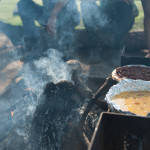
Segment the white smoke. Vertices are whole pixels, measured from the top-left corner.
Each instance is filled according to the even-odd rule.
[[[72,81],[71,80],[71,75],[67,70],[67,65],[63,60],[63,54],[57,50],[53,49],[49,49],[46,53],[47,57],[43,57],[38,60],[28,63],[25,64],[22,73],[23,79],[25,80],[25,84],[29,87],[33,89],[34,92],[40,93],[37,95],[40,95],[43,90],[43,88],[47,82],[58,82],[62,80]]]
[[[72,81],[71,80],[71,75],[68,71],[67,69],[67,65],[63,59],[63,54],[60,52],[54,49],[50,49],[46,51],[46,55],[45,57],[41,57],[39,60],[35,60],[24,64],[22,69],[20,73],[19,74],[24,82],[21,82],[21,85],[15,89],[12,90],[14,90],[13,95],[18,92],[22,92],[19,97],[15,96],[10,97],[10,102],[7,102],[8,100],[3,99],[0,103],[1,112],[3,112],[0,116],[1,121],[0,126],[0,144],[5,139],[3,138],[7,137],[7,140],[5,140],[6,144],[3,144],[4,148],[2,146],[2,150],[7,148],[9,149],[13,143],[9,142],[13,139],[8,135],[12,133],[10,132],[15,132],[16,136],[17,138],[22,137],[20,140],[23,138],[24,140],[23,142],[28,143],[29,133],[31,123],[34,112],[38,103],[38,99],[43,91],[44,88],[47,82],[58,82],[62,80]],[[12,117],[10,113],[10,112],[12,111],[14,115]],[[19,144],[23,141],[19,141],[18,146]],[[10,143],[10,145],[8,144],[6,143]],[[9,116],[4,116],[7,115]]]

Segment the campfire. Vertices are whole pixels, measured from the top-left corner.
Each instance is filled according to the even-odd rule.
[[[92,109],[94,105],[98,98],[88,87],[82,80],[81,69],[82,69],[79,62],[75,60],[71,60],[66,63],[67,70],[71,76],[71,81],[63,80],[56,82],[49,82],[44,85],[44,91],[38,95],[38,93],[34,87],[31,86],[33,85],[30,81],[30,86],[23,89],[24,95],[24,100],[19,101],[8,109],[4,111],[1,120],[5,122],[6,121],[10,126],[7,133],[5,128],[2,123],[1,129],[3,129],[5,133],[0,139],[0,145],[3,149],[7,148],[12,149],[19,149],[20,147],[33,150],[34,149],[62,149],[66,150],[75,149],[87,149],[90,143],[91,138],[99,115],[101,111],[98,106],[94,106],[94,109]],[[38,69],[33,62],[32,66],[34,69]],[[15,143],[16,144],[12,145],[12,140],[15,139]],[[49,76],[45,78],[47,79],[54,78]],[[23,72],[24,77],[28,76]]]
[[[135,17],[133,13],[137,8],[125,0],[121,1],[110,1],[111,4],[104,0],[100,0],[100,3],[94,0],[81,1],[76,4],[75,0],[66,1],[65,3],[53,0],[53,5],[49,5],[48,1],[43,0],[43,5],[37,5],[34,1],[20,0],[18,3],[18,13],[22,21],[22,26],[17,29],[6,23],[0,22],[0,28],[4,29],[9,26],[13,32],[10,36],[7,31],[2,31],[11,39],[11,46],[13,50],[8,55],[11,59],[7,62],[5,58],[2,62],[7,66],[0,66],[3,70],[0,72],[1,76],[10,75],[11,80],[9,80],[1,86],[4,90],[0,96],[0,150],[101,150],[150,150],[149,144],[150,138],[149,127],[150,123],[149,104],[150,92],[149,88],[150,72],[149,64],[150,64],[149,51],[147,49],[146,39],[144,32],[128,33],[134,22]],[[7,41],[2,50],[0,55],[5,54],[5,47]],[[40,26],[34,24],[36,20]],[[19,36],[16,34],[19,29]],[[80,27],[84,28],[82,31]]]
[[[31,143],[30,142],[31,149],[62,149],[66,150],[75,149],[87,149],[88,145],[89,145],[92,132],[94,126],[90,128],[95,121],[96,116],[101,112],[97,110],[97,113],[91,111],[93,104],[90,102],[94,102],[94,95],[90,89],[85,85],[82,82],[78,74],[80,66],[78,62],[73,60],[68,62],[69,66],[69,69],[72,68],[72,78],[74,82],[72,83],[66,81],[62,81],[55,84],[51,82],[46,85],[45,89],[40,98],[40,102],[37,106],[33,117],[30,134],[31,133],[30,139]],[[90,114],[95,114],[93,115]],[[89,118],[92,117],[94,118]]]
[[[53,73],[47,72],[47,77],[38,78],[39,81],[44,79],[45,80],[44,84],[40,84],[39,87],[44,87],[44,89],[40,94],[33,85],[38,82],[36,78],[34,84],[30,80],[28,87],[22,89],[27,94],[24,97],[26,101],[21,101],[17,103],[13,106],[3,112],[2,118],[1,120],[10,124],[7,134],[5,127],[1,125],[1,129],[4,129],[5,134],[3,133],[0,139],[0,145],[3,149],[7,148],[18,149],[21,147],[28,150],[47,149],[47,150],[56,149],[66,150],[75,149],[81,150],[86,149],[91,146],[91,139],[95,129],[99,116],[102,112],[109,111],[113,111],[108,103],[104,99],[108,91],[111,87],[119,82],[119,80],[115,80],[112,73],[98,89],[95,94],[85,83],[83,79],[82,70],[82,64],[76,60],[70,60],[62,65],[68,73],[69,77],[64,77],[69,80],[56,80],[56,77],[53,77]],[[48,62],[46,58],[41,58],[41,60],[37,61],[38,67],[34,63],[30,64],[34,73],[40,69],[39,65],[41,62]],[[55,54],[55,56],[59,57],[59,52],[54,52],[53,49],[51,54]],[[49,56],[55,60],[55,62],[62,60],[60,58],[56,59],[51,55]],[[51,79],[55,79],[57,82],[46,82]],[[60,79],[62,76],[61,70],[59,70],[60,77],[56,76]],[[14,138],[16,143],[12,146],[12,141]],[[47,64],[43,73],[47,70],[47,66],[52,64]],[[23,72],[24,77],[29,76]],[[29,64],[27,64],[24,69],[27,69]],[[32,103],[31,102],[31,97],[33,98]],[[120,110],[119,113],[123,113]],[[25,113],[28,112],[28,115]]]

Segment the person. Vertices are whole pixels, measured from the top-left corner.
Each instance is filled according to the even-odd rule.
[[[51,36],[55,36],[57,35],[59,41],[58,42],[61,48],[62,47],[72,41],[67,41],[71,38],[67,36],[72,36],[73,39],[73,31],[75,26],[77,26],[80,21],[80,15],[77,9],[76,2],[76,0],[43,0],[43,6],[41,6],[31,0],[20,0],[18,3],[18,10],[23,24],[24,36],[24,42],[26,46],[26,51],[30,51],[28,52],[35,51],[39,48],[40,35],[37,27],[35,24],[35,19],[39,24],[43,26],[47,26],[47,31],[50,35]]]
[[[144,29],[147,41],[148,49],[149,50],[147,56],[145,57],[150,57],[150,1],[148,0],[141,0],[143,8],[144,14]],[[130,3],[133,1],[131,0],[125,0],[128,1]]]
[[[148,47],[149,51],[146,57],[150,57],[150,0],[141,0],[143,8],[144,14],[144,28],[147,40]]]
[[[97,5],[94,0],[83,0],[81,3],[83,22],[90,40],[88,41],[91,41],[90,46],[93,47],[97,45],[96,43],[99,43],[101,40],[101,43],[109,44],[113,45],[114,49],[117,49],[122,47],[125,37],[130,29],[131,29],[134,22],[133,7],[130,1],[132,0],[101,0],[100,2],[100,6]]]

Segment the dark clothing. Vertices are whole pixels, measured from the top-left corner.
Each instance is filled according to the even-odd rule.
[[[20,0],[18,4],[18,9],[23,23],[24,31],[24,36],[28,38],[36,37],[40,35],[39,34],[36,26],[35,25],[34,20],[36,20],[42,25],[47,25],[48,19],[50,15],[51,11],[55,5],[57,1],[58,0],[43,0],[43,6],[41,6],[37,4],[31,0]],[[68,30],[71,29],[73,30],[75,26],[77,26],[80,21],[80,16],[76,5],[75,0],[70,0],[66,5],[59,13],[57,17],[57,25],[56,29],[59,30],[64,29]]]
[[[94,46],[98,43],[100,42],[106,45],[110,45],[114,47],[115,48],[119,48],[122,46],[123,42],[124,39],[130,29],[131,29],[134,22],[134,18],[132,5],[127,5],[124,1],[118,0],[104,0],[100,3],[102,4],[99,6],[94,2],[87,2],[85,1],[81,2],[81,6],[82,12],[83,21],[90,39],[96,40],[95,41],[91,41],[90,46]]]
[[[21,18],[23,26],[24,35],[26,38],[30,38],[39,36],[39,34],[34,21],[37,17],[38,16],[42,13],[42,7],[38,5],[31,0],[20,0],[18,3],[18,8],[19,14]]]

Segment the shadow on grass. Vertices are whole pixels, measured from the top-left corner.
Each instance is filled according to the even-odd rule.
[[[14,46],[18,46],[20,43],[21,45],[21,43],[23,36],[23,28],[20,26],[15,26],[5,23],[1,21],[0,22],[0,32],[4,33],[9,39],[12,43]]]

